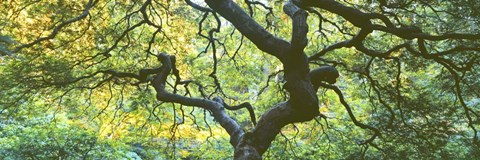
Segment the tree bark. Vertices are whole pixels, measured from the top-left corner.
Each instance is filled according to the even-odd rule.
[[[172,71],[172,67],[175,62],[175,57],[167,55],[163,53],[158,56],[158,60],[162,62],[162,66],[159,73],[155,76],[151,82],[155,89],[157,93],[157,100],[165,102],[172,102],[177,103],[188,106],[194,106],[202,108],[208,110],[212,113],[214,118],[227,132],[230,136],[230,142],[232,146],[237,146],[240,140],[241,136],[243,136],[244,132],[241,127],[237,124],[235,120],[228,116],[225,112],[223,104],[217,101],[213,100],[202,99],[196,98],[192,98],[171,93],[167,92],[165,89],[167,77]]]
[[[211,8],[233,24],[237,29],[257,46],[261,50],[278,58],[283,64],[287,83],[284,85],[290,96],[288,101],[277,104],[271,109],[262,115],[256,127],[251,131],[243,135],[235,149],[234,159],[261,159],[263,153],[267,150],[271,143],[279,133],[283,127],[291,123],[308,121],[319,115],[318,104],[318,98],[309,77],[309,69],[307,57],[303,51],[308,41],[306,36],[308,29],[306,22],[307,13],[293,4],[291,1],[287,2],[284,7],[284,12],[292,18],[292,32],[291,43],[273,36],[256,22],[236,4],[231,0],[206,0],[206,2]]]

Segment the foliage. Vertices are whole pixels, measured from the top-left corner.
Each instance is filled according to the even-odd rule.
[[[7,0],[0,4],[0,31],[0,149],[0,159],[232,159],[235,148],[231,146],[230,135],[212,110],[180,103],[159,101],[153,81],[166,64],[161,62],[161,52],[175,56],[175,66],[178,72],[167,76],[166,91],[177,95],[208,100],[221,96],[227,105],[238,105],[248,101],[254,108],[257,119],[282,102],[290,100],[291,94],[286,88],[287,75],[283,61],[262,50],[220,13],[202,1],[155,0],[137,1],[60,0],[56,1],[21,1]],[[378,13],[392,22],[393,29],[380,18],[371,18],[373,29],[357,45],[355,39],[366,29],[348,15],[317,6],[302,8],[309,11],[306,53],[311,70],[323,65],[335,65],[341,75],[337,84],[349,106],[343,105],[335,91],[322,86],[317,93],[321,114],[310,121],[290,124],[283,128],[262,158],[269,159],[360,159],[464,159],[480,156],[478,137],[480,124],[480,48],[480,15],[477,2],[469,0],[449,1],[371,1],[331,0],[340,6],[365,13]],[[290,40],[292,19],[282,12],[283,0],[255,2],[245,1],[236,3],[273,36]],[[247,109],[225,111],[245,131],[255,130]],[[355,123],[349,115],[348,107],[352,109],[357,121],[378,129],[382,135],[364,143],[376,133]],[[152,69],[154,73],[142,75]]]

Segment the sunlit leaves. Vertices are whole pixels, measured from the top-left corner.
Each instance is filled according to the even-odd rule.
[[[226,133],[207,111],[195,107],[159,102],[149,81],[153,75],[145,81],[104,73],[111,71],[140,75],[140,70],[161,67],[156,55],[160,53],[174,55],[181,80],[188,80],[189,84],[179,84],[175,76],[168,77],[167,90],[180,95],[208,99],[219,96],[232,106],[249,101],[254,107],[258,117],[279,102],[287,100],[289,96],[283,87],[285,79],[280,62],[259,50],[222,17],[219,25],[211,12],[200,25],[203,14],[181,1],[159,0],[146,5],[143,1],[98,1],[86,17],[60,28],[55,36],[13,53],[15,48],[51,34],[62,23],[81,14],[87,1],[2,1],[0,20],[0,114],[0,158],[24,159],[33,152],[41,159],[62,157],[61,152],[68,152],[69,158],[80,159],[86,154],[88,158],[117,159],[121,158],[168,159],[182,158],[229,159],[233,151]],[[469,140],[474,134],[468,127],[468,120],[455,92],[455,78],[445,66],[430,57],[447,50],[453,51],[440,56],[460,68],[458,74],[462,95],[473,119],[471,126],[480,127],[478,122],[480,81],[476,58],[479,42],[472,40],[447,39],[440,41],[428,41],[424,47],[430,52],[415,55],[403,48],[393,52],[387,57],[372,57],[351,46],[331,51],[310,64],[311,69],[324,65],[335,65],[342,75],[336,85],[341,89],[359,121],[380,128],[383,135],[368,146],[356,144],[373,134],[354,125],[334,92],[324,89],[318,91],[320,112],[326,117],[285,127],[264,157],[274,159],[293,157],[297,159],[352,159],[360,157],[366,159],[426,159],[477,157],[479,152]],[[384,14],[393,22],[395,27],[412,26],[421,27],[424,34],[438,35],[447,33],[478,33],[478,5],[470,1],[397,1],[345,0],[340,3],[364,11]],[[308,36],[309,42],[305,52],[310,57],[327,46],[353,38],[360,30],[340,16],[318,8],[308,16],[309,31]],[[253,5],[253,18],[274,35],[286,40],[291,38],[291,19],[281,12],[283,1],[261,1],[272,7],[273,15],[267,15],[269,10],[259,5]],[[419,39],[406,39],[381,31],[373,31],[361,42],[365,47],[382,53],[399,44],[419,44]],[[246,130],[253,129],[247,111],[227,111]],[[212,32],[212,37],[203,37],[221,24],[219,32]],[[385,25],[382,20],[372,19],[374,25]],[[457,48],[475,48],[470,51],[462,51]],[[476,67],[461,71],[468,64]],[[248,11],[248,5],[237,0]],[[213,76],[214,67],[218,68]]]

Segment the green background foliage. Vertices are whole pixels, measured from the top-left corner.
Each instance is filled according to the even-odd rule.
[[[152,25],[143,24],[145,19],[140,11],[144,1],[98,1],[85,18],[64,26],[54,37],[14,53],[15,48],[52,34],[56,26],[81,14],[88,1],[8,1],[0,1],[0,123],[0,159],[231,159],[233,154],[228,135],[207,111],[198,108],[156,101],[154,88],[147,83],[138,83],[134,79],[111,76],[98,71],[110,71],[136,73],[145,68],[156,68],[160,66],[155,54],[166,53],[176,56],[179,73],[182,79],[195,81],[187,86],[176,85],[174,76],[169,77],[167,90],[192,97],[224,97],[228,104],[252,103],[258,118],[274,105],[287,99],[288,95],[283,86],[285,81],[280,62],[273,57],[260,51],[228,22],[222,18],[220,32],[215,33],[217,65],[216,76],[221,88],[215,85],[215,79],[209,76],[213,71],[212,44],[202,36],[218,26],[214,16],[209,16],[201,23],[203,13],[195,10],[183,1],[171,0],[154,1],[146,11]],[[330,52],[321,58],[328,60],[311,62],[311,69],[326,64],[335,64],[342,75],[336,85],[341,89],[359,121],[379,128],[383,135],[375,140],[375,145],[357,145],[373,134],[354,125],[335,93],[326,89],[319,89],[320,111],[326,118],[317,117],[314,121],[289,125],[284,128],[263,157],[269,159],[466,159],[480,156],[479,146],[471,141],[475,131],[471,127],[479,128],[480,98],[480,74],[477,60],[471,69],[460,73],[460,89],[463,100],[470,111],[466,111],[458,98],[456,84],[450,71],[436,61],[401,50],[392,53],[394,59],[373,58],[352,48],[343,48]],[[479,33],[479,5],[473,1],[396,1],[397,8],[380,11],[379,2],[369,0],[347,1],[341,3],[368,12],[389,12],[404,25],[414,25],[433,35],[444,33]],[[350,38],[360,30],[339,16],[319,9],[322,19],[312,14],[308,17],[309,29],[309,43],[304,52],[310,56],[327,46]],[[273,15],[266,16],[269,11],[260,6],[254,6],[254,19],[276,36],[289,39],[292,21],[281,11],[283,1],[268,1],[267,5],[272,7]],[[364,42],[366,47],[377,50],[387,50],[398,44],[415,41],[375,31]],[[443,51],[459,45],[479,47],[479,40],[447,40],[430,43],[429,50]],[[460,66],[468,66],[468,62],[479,57],[478,50],[449,54],[442,57]],[[246,130],[253,128],[247,110],[227,111]],[[466,112],[470,112],[471,122],[466,117]],[[248,11],[246,4],[237,2]]]

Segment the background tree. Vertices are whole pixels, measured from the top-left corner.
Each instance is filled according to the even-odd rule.
[[[466,158],[480,155],[478,137],[480,101],[479,42],[480,38],[478,4],[472,0],[448,1],[370,1],[330,0],[246,1],[218,0],[192,1],[151,0],[141,1],[5,1],[1,2],[0,29],[0,71],[2,77],[0,106],[2,158],[77,158],[95,157],[107,150],[117,151],[108,158],[222,158],[249,159],[274,158],[289,156],[306,159],[323,157],[330,158]],[[336,67],[341,76],[336,84],[328,84],[318,78],[328,76],[333,72],[317,72],[327,65]],[[56,144],[58,149],[46,150],[37,144]],[[62,138],[58,132],[70,135],[72,139]],[[66,132],[65,127],[77,132]]]

